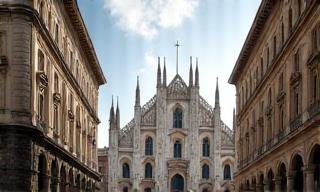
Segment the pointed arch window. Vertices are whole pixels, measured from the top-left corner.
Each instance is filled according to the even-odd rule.
[[[202,179],[209,179],[209,166],[206,164],[205,163],[202,167]]]
[[[153,173],[152,172],[152,165],[149,163],[148,162],[145,166],[145,178],[152,178]]]
[[[181,158],[181,151],[182,145],[181,147],[181,142],[177,140],[174,144],[174,158]]]
[[[125,162],[122,166],[123,178],[130,178],[130,168],[128,164],[126,163]]]
[[[173,114],[173,128],[182,128],[182,124],[183,112],[181,108],[176,108]]]
[[[145,141],[145,155],[153,155],[153,139],[150,137],[148,137]]]
[[[224,171],[224,180],[231,180],[231,169],[229,164],[227,164],[226,166],[225,164]]]
[[[202,144],[202,155],[205,157],[209,157],[210,149],[210,143],[208,138],[207,137],[203,139]]]

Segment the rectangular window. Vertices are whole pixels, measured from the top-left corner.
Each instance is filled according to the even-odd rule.
[[[54,38],[57,44],[59,44],[59,28],[58,24],[55,24],[55,33]]]
[[[297,73],[300,69],[300,61],[299,50],[295,53],[294,58],[294,69]]]
[[[59,92],[59,79],[57,74],[55,72],[54,79],[54,92],[57,93]]]
[[[279,77],[279,92],[283,91],[283,73],[281,73]]]
[[[44,67],[45,69],[44,64],[44,55],[41,50],[38,50],[38,71],[44,71]]]
[[[274,36],[273,41],[273,56],[275,59],[277,52],[277,38],[278,37]]]

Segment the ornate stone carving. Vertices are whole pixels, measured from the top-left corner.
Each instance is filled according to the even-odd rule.
[[[169,85],[167,91],[167,95],[169,99],[188,99],[188,87],[181,77],[178,75],[176,75],[172,82]]]
[[[226,146],[230,147],[234,147],[235,142],[234,139],[234,131],[233,131],[226,125],[225,125],[223,121],[220,122],[221,128],[221,141],[222,147],[226,147]]]
[[[61,94],[59,93],[54,93],[53,95],[54,103],[55,103],[59,104],[61,101]]]
[[[156,125],[156,96],[152,97],[142,108],[141,121],[141,125],[145,125],[154,126]]]
[[[213,109],[205,100],[205,99],[200,96],[200,103],[199,107],[200,111],[200,126],[213,127],[214,121],[213,123],[214,115]]]
[[[135,125],[134,119],[132,119],[125,127],[120,130],[119,137],[119,146],[122,147],[133,147],[133,129]]]
[[[73,121],[74,120],[74,116],[73,111],[69,109],[68,111],[68,115],[69,119]]]
[[[42,71],[38,71],[40,72],[37,72],[36,76],[40,92],[41,91],[43,91],[48,85],[48,78],[46,74]]]
[[[290,77],[290,85],[296,84],[295,83],[300,81],[301,77],[301,72],[295,71],[297,72],[293,72]]]

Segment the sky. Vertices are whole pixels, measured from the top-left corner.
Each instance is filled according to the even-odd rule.
[[[123,127],[133,118],[136,82],[137,75],[139,76],[140,84],[141,106],[154,96],[156,91],[157,56],[161,57],[161,67],[163,67],[163,57],[166,57],[167,77],[168,85],[176,74],[176,49],[174,45],[178,39],[181,45],[179,49],[179,75],[188,83],[189,65],[189,57],[193,56],[193,65],[195,69],[195,58],[198,57],[200,89],[200,93],[213,107],[216,81],[217,76],[219,80],[221,119],[232,129],[233,110],[235,106],[235,86],[228,84],[228,80],[253,21],[261,0],[78,0],[79,7],[92,41],[100,63],[107,80],[107,84],[100,87],[99,92],[99,105],[98,114],[101,122],[98,128],[98,147],[108,146],[109,113],[113,94],[115,104],[119,97],[120,119],[121,128]]]

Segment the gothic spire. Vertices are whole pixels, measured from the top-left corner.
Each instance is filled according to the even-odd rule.
[[[193,76],[192,61],[192,56],[190,56],[190,62],[189,77],[189,87],[192,87],[193,85]]]
[[[215,108],[220,108],[220,104],[219,93],[218,80],[218,76],[216,80],[216,84],[215,99]]]
[[[114,123],[114,112],[113,99],[113,95],[112,98],[112,104],[110,110],[109,120],[110,126]]]
[[[196,58],[196,63],[195,78],[195,86],[198,87],[199,87],[199,78],[198,63],[198,58]]]
[[[116,124],[117,128],[120,128],[120,114],[118,102],[119,102],[118,99],[119,100],[117,96],[117,101],[116,114]]]
[[[140,95],[139,80],[139,76],[137,76],[137,81],[136,90],[135,105],[136,106],[140,106]]]
[[[158,89],[161,85],[161,74],[160,61],[160,57],[158,57],[158,63],[157,78],[157,87]]]
[[[166,59],[164,56],[164,62],[163,75],[163,86],[165,87],[167,84],[166,70]]]

